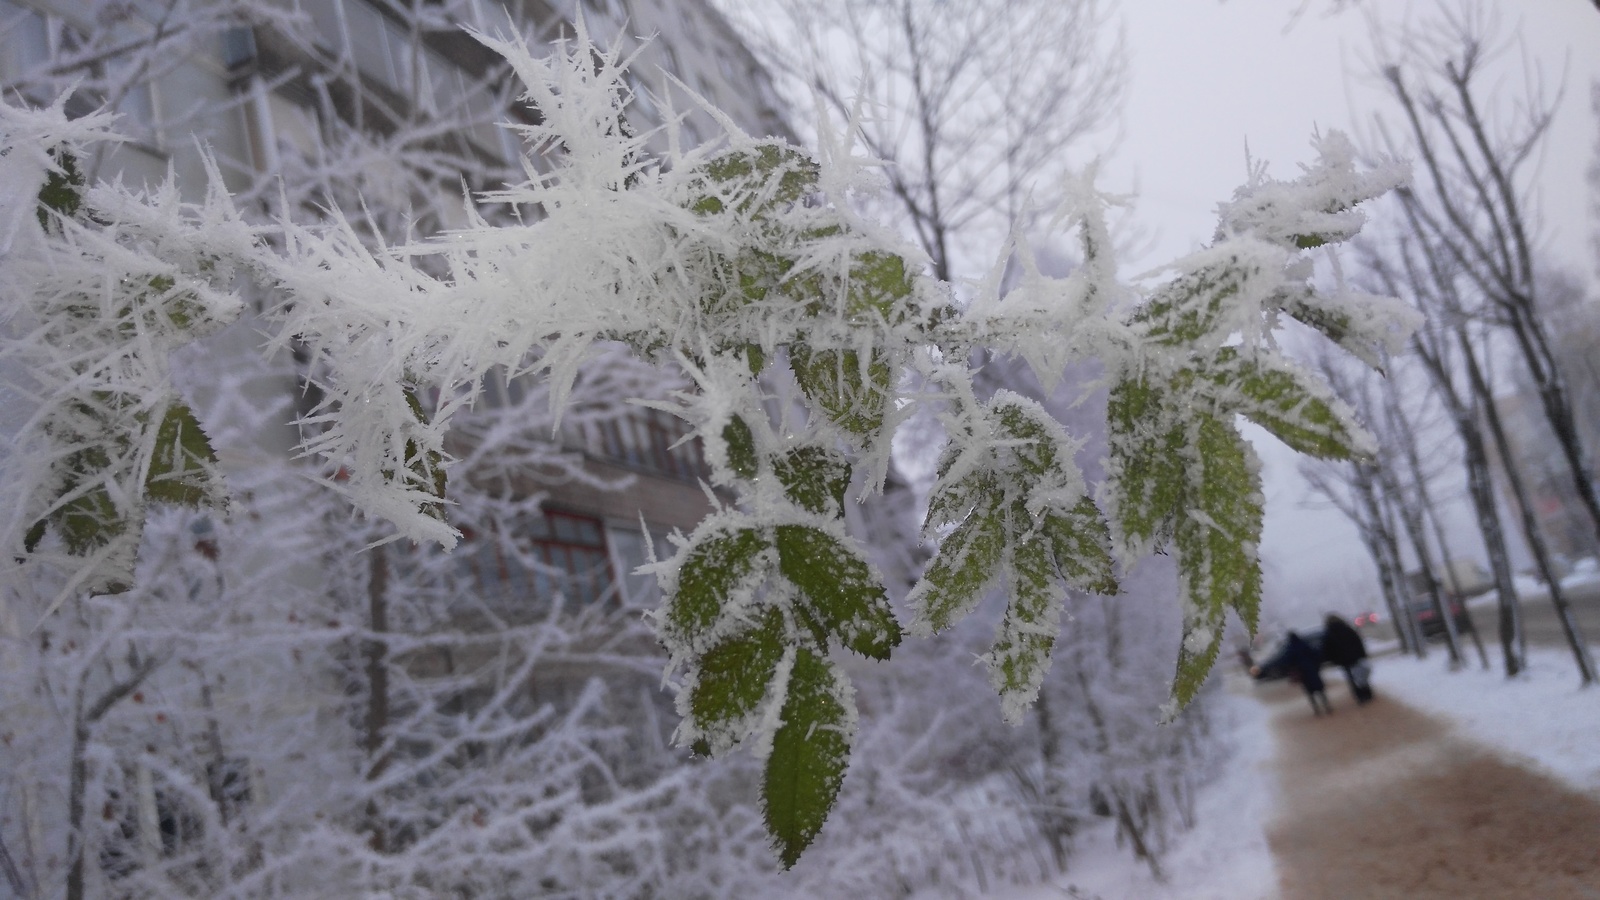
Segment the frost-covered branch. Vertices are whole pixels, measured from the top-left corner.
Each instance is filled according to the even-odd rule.
[[[1341,459],[1370,453],[1370,440],[1330,390],[1278,352],[1272,334],[1289,315],[1370,360],[1403,336],[1413,320],[1383,299],[1314,290],[1306,252],[1349,239],[1363,223],[1355,208],[1402,177],[1394,167],[1361,173],[1342,135],[1319,139],[1320,161],[1291,182],[1256,176],[1225,206],[1214,245],[1182,260],[1152,289],[1118,283],[1102,200],[1088,180],[1068,185],[1057,224],[1077,235],[1085,264],[1062,279],[1043,275],[1019,237],[1005,251],[1023,253],[1016,288],[1003,295],[996,277],[963,309],[948,285],[921,274],[928,260],[855,210],[867,163],[841,142],[810,154],[776,141],[751,139],[725,120],[721,144],[654,157],[621,115],[629,91],[619,59],[579,40],[541,58],[520,41],[483,38],[522,78],[534,123],[515,126],[526,144],[525,179],[487,197],[530,213],[500,226],[478,217],[438,239],[384,242],[344,215],[317,227],[282,220],[268,245],[243,225],[220,194],[189,210],[162,193],[143,201],[92,187],[80,217],[50,192],[56,116],[6,113],[22,196],[43,196],[41,217],[10,226],[71,274],[60,286],[12,253],[5,272],[27,304],[7,321],[7,355],[36,361],[35,416],[24,429],[27,533],[9,542],[21,554],[47,554],[103,588],[127,571],[147,500],[200,502],[211,449],[172,403],[166,359],[172,348],[233,315],[232,272],[245,272],[281,294],[267,315],[309,351],[320,398],[303,451],[328,460],[326,485],[395,531],[370,537],[453,545],[460,535],[445,478],[462,446],[447,439],[492,372],[542,380],[554,424],[575,395],[585,361],[624,345],[646,365],[681,371],[683,380],[637,399],[681,418],[704,444],[718,509],[651,566],[667,597],[653,619],[679,690],[677,740],[712,755],[747,745],[763,763],[763,817],[786,867],[814,840],[837,799],[858,725],[854,690],[838,651],[887,660],[903,634],[882,578],[847,527],[851,506],[883,486],[896,427],[928,406],[949,433],[925,529],[940,547],[911,594],[913,634],[939,633],[963,619],[991,587],[1009,600],[998,638],[984,657],[1009,721],[1018,721],[1049,669],[1066,589],[1114,594],[1126,568],[1151,551],[1177,557],[1184,631],[1171,698],[1178,707],[1193,698],[1216,656],[1228,608],[1253,627],[1259,596],[1259,467],[1233,421],[1244,414],[1308,454]],[[1110,386],[1106,480],[1092,493],[1075,459],[1080,442],[1037,403],[1011,392],[980,392],[968,361],[993,349],[1026,359],[1041,385],[1056,384],[1065,365],[1097,362]],[[507,678],[484,711],[503,710],[531,657],[497,656]],[[526,722],[483,733],[489,745],[515,747]],[[421,758],[438,762],[463,746],[443,739]],[[361,638],[391,644],[387,619]],[[388,792],[402,776],[386,770],[370,781]],[[396,723],[375,754],[406,738]]]

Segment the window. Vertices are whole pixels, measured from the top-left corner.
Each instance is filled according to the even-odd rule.
[[[247,26],[228,28],[222,35],[222,57],[225,66],[231,71],[255,61],[257,52],[253,29]]]
[[[371,6],[359,0],[342,3],[345,29],[344,40],[357,67],[362,74],[403,95],[409,94],[412,81],[410,39],[400,26]]]
[[[543,511],[521,515],[492,532],[466,534],[471,544],[459,551],[466,572],[479,588],[485,600],[541,611],[558,595],[571,605],[594,605],[614,597],[614,580],[604,532],[599,519],[559,511]]]
[[[45,14],[11,0],[0,0],[0,89],[23,92],[31,100],[42,105],[55,101],[54,92],[59,89],[58,79],[64,74],[70,78],[76,75],[103,75],[101,63],[94,61],[79,64],[77,71],[46,73],[47,68],[84,48],[86,37],[81,31],[58,16]],[[97,110],[105,101],[100,93],[77,88],[68,99],[64,107],[69,118],[78,118]],[[50,91],[50,95],[38,94],[40,90]]]
[[[612,586],[611,571],[601,524],[598,520],[564,513],[545,512],[542,517],[528,517],[529,537],[541,562],[558,573],[549,586],[549,593],[562,592],[568,600],[588,604],[600,603]],[[538,577],[550,577],[539,572]]]
[[[631,608],[653,609],[660,604],[661,592],[654,576],[634,572],[637,568],[649,562],[646,552],[646,534],[636,529],[611,526],[607,530],[607,536],[610,544],[622,594],[623,604]],[[659,553],[671,551],[664,534],[651,531],[648,537]]]
[[[567,433],[592,454],[624,465],[688,481],[704,478],[708,473],[700,443],[689,438],[691,431],[689,425],[671,414],[655,409],[635,409],[614,418],[572,425]]]

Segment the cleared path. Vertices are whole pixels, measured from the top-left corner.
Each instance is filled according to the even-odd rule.
[[[1549,900],[1600,900],[1600,802],[1498,757],[1481,746],[1452,735],[1444,722],[1383,696],[1381,659],[1375,683],[1379,699],[1365,707],[1357,707],[1338,675],[1330,670],[1329,692],[1336,714],[1316,719],[1299,688],[1285,683],[1255,688],[1272,709],[1281,797],[1278,818],[1267,827],[1268,842],[1278,862],[1283,900],[1530,898]]]

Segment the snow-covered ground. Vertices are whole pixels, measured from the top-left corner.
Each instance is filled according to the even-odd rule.
[[[1571,656],[1566,651],[1554,649],[1530,649],[1528,674],[1510,682],[1499,672],[1472,667],[1453,674],[1445,673],[1443,660],[1381,659],[1374,686],[1413,706],[1450,720],[1460,733],[1533,768],[1541,769],[1575,788],[1600,797],[1600,687],[1581,688]]]
[[[1179,837],[1164,860],[1165,882],[1155,881],[1147,867],[1134,861],[1127,848],[1116,847],[1111,827],[1103,827],[1079,840],[1070,872],[1054,884],[1015,889],[995,896],[1023,900],[1075,900],[1137,898],[1144,900],[1265,900],[1276,895],[1277,878],[1262,826],[1271,819],[1276,789],[1272,769],[1272,740],[1266,707],[1252,697],[1250,684],[1229,671],[1230,684],[1222,699],[1223,714],[1231,719],[1237,754],[1213,784],[1201,793],[1197,807],[1198,828]]]
[[[1266,900],[1277,896],[1276,873],[1262,829],[1273,816],[1276,788],[1272,766],[1273,743],[1266,706],[1255,699],[1242,679],[1229,684],[1223,704],[1233,723],[1238,755],[1218,779],[1200,795],[1198,828],[1180,837],[1166,859],[1167,880],[1158,882],[1122,848],[1114,846],[1109,828],[1082,839],[1070,873],[1054,884],[1013,888],[993,895],[1010,900]],[[1423,661],[1386,655],[1375,662],[1374,689],[1452,723],[1459,734],[1498,750],[1507,758],[1552,775],[1575,788],[1600,797],[1600,688],[1581,689],[1570,657],[1560,650],[1532,649],[1528,674],[1510,682],[1497,672],[1471,668],[1450,674],[1439,656]]]

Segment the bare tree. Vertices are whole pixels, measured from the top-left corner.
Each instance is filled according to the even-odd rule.
[[[1403,452],[1398,446],[1405,438],[1397,440],[1393,428],[1386,428],[1385,433],[1390,450],[1381,464],[1375,467],[1378,483],[1389,506],[1399,520],[1418,566],[1418,575],[1436,617],[1441,624],[1451,667],[1458,668],[1463,664],[1457,620],[1441,590],[1441,583],[1434,556],[1427,543],[1423,522],[1423,510],[1415,501],[1414,484],[1402,484],[1400,473],[1403,469]],[[1386,426],[1396,415],[1391,381],[1385,381],[1384,407],[1380,410],[1369,410],[1369,421],[1384,421]]]
[[[1058,190],[1069,166],[1088,161],[1071,157],[1089,138],[1112,124],[1126,81],[1126,57],[1120,35],[1112,30],[1111,8],[1098,0],[943,3],[926,0],[775,0],[748,7],[739,17],[764,39],[757,42],[771,65],[820,98],[829,112],[855,125],[868,150],[887,163],[884,171],[892,206],[928,256],[933,274],[942,280],[965,277],[988,265],[992,249],[1034,196],[1049,198]]]
[[[1402,484],[1401,473],[1409,470],[1415,479],[1426,476],[1408,465],[1407,453],[1401,445],[1410,436],[1395,433],[1391,426],[1398,397],[1395,371],[1379,383],[1353,376],[1325,354],[1318,361],[1319,369],[1338,394],[1361,414],[1379,438],[1381,450],[1377,458],[1335,466],[1305,462],[1300,467],[1301,474],[1355,524],[1375,562],[1395,629],[1405,647],[1421,658],[1427,653],[1413,607],[1415,587],[1405,571],[1402,537],[1408,539],[1420,570],[1422,586],[1436,615],[1444,616],[1446,640],[1452,666],[1460,665],[1460,655],[1453,622],[1440,595],[1429,549],[1422,535],[1422,509],[1407,496],[1416,486]]]
[[[1456,384],[1456,354],[1458,347],[1453,333],[1436,315],[1433,327],[1420,330],[1412,339],[1412,348],[1446,409],[1462,445],[1468,485],[1499,598],[1499,633],[1508,677],[1518,674],[1524,668],[1525,653],[1519,602],[1512,579],[1509,551],[1495,498],[1488,443],[1480,425],[1482,400],[1475,392]],[[1419,308],[1444,314],[1441,304],[1433,302],[1440,287],[1453,290],[1454,282],[1447,279],[1440,285],[1426,278],[1426,260],[1414,260],[1404,251],[1415,243],[1400,239],[1400,266],[1405,267],[1406,277],[1396,272],[1393,265],[1372,249],[1365,262],[1384,289],[1418,303]]]
[[[1445,249],[1432,241],[1413,205],[1402,203],[1403,219],[1410,231],[1381,248],[1369,244],[1365,249],[1365,264],[1386,291],[1410,299],[1430,314],[1434,324],[1413,336],[1413,349],[1429,375],[1435,392],[1450,410],[1466,452],[1469,481],[1501,595],[1501,635],[1511,673],[1512,649],[1521,657],[1520,607],[1508,604],[1510,573],[1493,497],[1488,446],[1493,445],[1520,520],[1523,535],[1543,579],[1550,585],[1551,596],[1584,684],[1594,679],[1594,666],[1563,591],[1515,454],[1510,445],[1483,358],[1488,336],[1473,336],[1474,320],[1463,297],[1473,289],[1454,257]]]
[[[1595,249],[1596,273],[1600,273],[1600,135],[1597,135],[1596,149],[1587,173],[1591,194],[1591,213],[1594,221],[1591,237],[1591,246]],[[1591,86],[1591,109],[1600,117],[1600,83]],[[1595,1],[1600,5],[1600,0]]]
[[[1409,33],[1381,67],[1383,81],[1402,116],[1398,134],[1380,120],[1379,131],[1390,154],[1416,154],[1419,175],[1414,185],[1395,192],[1406,211],[1409,230],[1448,260],[1471,291],[1465,310],[1508,336],[1520,359],[1569,472],[1570,491],[1586,511],[1600,539],[1600,496],[1591,477],[1591,458],[1580,431],[1564,373],[1556,355],[1542,309],[1536,227],[1527,187],[1528,170],[1552,120],[1554,105],[1533,82],[1509,115],[1499,114],[1487,95],[1491,66],[1502,51],[1496,44],[1494,23],[1481,6],[1458,14],[1444,13],[1423,32]]]
[[[1411,416],[1402,406],[1402,394],[1395,380],[1385,380],[1383,427],[1386,446],[1393,448],[1394,463],[1410,476],[1406,485],[1395,484],[1394,495],[1401,497],[1400,513],[1412,542],[1421,573],[1430,585],[1430,594],[1436,613],[1444,624],[1451,649],[1455,650],[1457,622],[1464,624],[1466,634],[1473,640],[1483,667],[1489,669],[1489,660],[1476,624],[1466,606],[1451,563],[1450,546],[1439,523],[1440,517],[1430,484],[1434,474],[1424,465],[1421,454],[1422,438]],[[1427,525],[1433,523],[1440,555],[1437,559],[1442,565],[1436,568],[1434,553],[1429,549]],[[1461,603],[1459,615],[1441,598],[1438,587],[1450,586],[1450,595]],[[1400,478],[1391,476],[1395,483]]]

